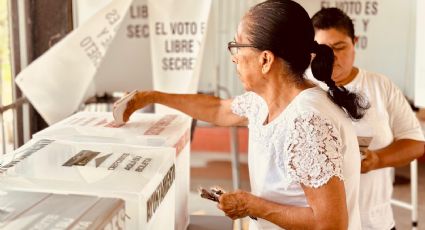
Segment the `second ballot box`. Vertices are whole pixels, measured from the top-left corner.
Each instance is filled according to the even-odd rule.
[[[40,192],[60,194],[75,194],[114,198],[119,198],[125,201],[126,213],[128,217],[125,222],[127,229],[174,229],[175,201],[175,153],[173,148],[144,148],[137,146],[103,143],[86,143],[58,140],[33,140],[11,153],[5,155],[0,158],[0,183],[3,189],[9,189],[32,192]]]
[[[35,134],[32,138],[39,139],[44,138],[60,140],[69,140],[81,142],[112,143],[128,144],[141,146],[158,147],[169,147],[174,148],[176,157],[176,163],[175,167],[176,175],[176,230],[186,229],[189,222],[188,199],[190,188],[190,132],[191,118],[184,115],[169,114],[133,113],[128,122],[121,126],[116,126],[111,112],[79,112]]]
[[[70,195],[34,192],[24,192],[17,190],[8,190],[0,189],[0,229],[8,230],[29,229],[54,229],[59,230],[64,229],[99,229],[112,230],[125,229],[126,216],[125,213],[125,204],[123,200],[115,198],[103,198],[94,196],[78,195]]]

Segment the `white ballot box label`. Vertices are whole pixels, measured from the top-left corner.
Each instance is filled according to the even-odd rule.
[[[172,185],[175,179],[175,166],[173,165],[169,170],[166,175],[158,186],[149,198],[147,202],[147,220],[149,221],[165,197],[165,196]]]
[[[2,165],[0,162],[0,175],[4,174],[7,170],[13,167],[20,162],[34,153],[48,145],[54,141],[52,140],[43,139],[34,143],[34,144],[27,148],[23,148],[23,150],[14,152],[12,156],[11,154],[12,159],[8,160],[10,161],[5,160],[6,164]]]
[[[132,171],[141,173],[148,166],[152,160],[152,158],[126,153],[117,154],[113,153],[104,153],[88,150],[83,150],[78,153],[65,162],[62,166],[72,167],[73,166],[100,168],[111,170],[128,171]]]

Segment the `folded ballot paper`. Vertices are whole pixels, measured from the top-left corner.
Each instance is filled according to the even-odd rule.
[[[20,148],[0,158],[0,183],[3,189],[10,189],[33,192],[88,195],[124,199],[126,209],[126,229],[174,229],[175,195],[175,158],[174,149],[165,147],[159,148],[144,148],[136,146],[102,143],[87,143],[58,140],[32,140]],[[64,209],[70,207],[63,205]]]
[[[114,120],[112,113],[102,112],[79,112],[37,133],[32,137],[35,139],[41,139],[45,138],[50,139],[95,143],[111,143],[128,144],[141,146],[160,147],[173,147],[176,157],[176,218],[176,229],[186,229],[189,222],[188,199],[190,188],[190,129],[191,119],[183,115],[171,115],[138,113],[134,113],[128,122],[121,126],[117,126]]]
[[[359,146],[361,157],[362,160],[366,158],[365,154],[364,152],[369,148],[371,141],[372,143],[373,137],[369,136],[357,136],[357,138]]]
[[[0,189],[0,229],[55,229],[59,230],[64,229],[125,229],[125,223],[126,219],[125,212],[125,205],[123,200],[114,198],[102,198],[94,196],[53,194],[49,193],[27,192],[12,190],[4,190]]]

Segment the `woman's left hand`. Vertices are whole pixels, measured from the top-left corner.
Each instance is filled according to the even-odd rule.
[[[365,158],[361,161],[361,173],[366,173],[373,170],[377,169],[380,162],[379,156],[375,152],[368,149],[366,149],[362,151],[362,152]]]
[[[248,204],[253,195],[247,192],[239,190],[236,191],[222,194],[219,198],[219,201],[218,208],[222,210],[225,214],[227,216],[234,220],[237,219],[245,217],[249,215]]]

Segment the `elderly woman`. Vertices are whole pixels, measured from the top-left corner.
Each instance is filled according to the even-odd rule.
[[[366,107],[360,97],[342,87],[337,87],[332,79],[333,53],[329,46],[317,44],[314,40],[314,30],[309,17],[305,10],[297,3],[287,0],[269,0],[255,6],[248,11],[239,24],[234,40],[227,45],[233,61],[236,65],[238,75],[247,92],[232,99],[224,100],[213,96],[170,94],[154,91],[138,92],[128,101],[124,116],[126,122],[134,111],[152,103],[159,103],[179,110],[195,118],[223,126],[249,126],[249,169],[251,184],[251,192],[238,191],[222,194],[219,199],[219,207],[232,219],[253,216],[258,218],[250,222],[250,229],[360,229],[360,218],[358,210],[358,188],[360,172],[360,156],[355,133],[348,118],[360,119]],[[314,77],[330,86],[327,93],[304,78],[304,73],[311,61]]]

